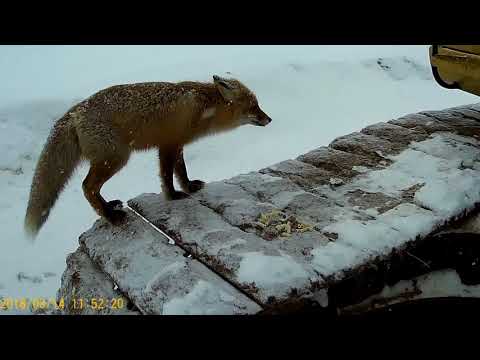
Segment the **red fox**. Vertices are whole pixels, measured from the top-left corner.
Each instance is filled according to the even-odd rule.
[[[73,107],[56,122],[40,155],[33,178],[24,224],[25,231],[34,238],[47,219],[51,209],[76,168],[83,159],[89,161],[90,169],[82,184],[84,195],[97,214],[113,224],[121,222],[125,215],[120,200],[106,201],[100,194],[101,187],[128,162],[131,152],[153,148],[158,149],[162,190],[168,200],[182,199],[201,189],[205,183],[199,180],[189,180],[183,156],[183,147],[201,137],[229,130],[247,124],[266,126],[272,119],[260,109],[256,95],[237,79],[228,79],[213,75],[213,83],[187,82],[172,83],[164,82],[152,82],[112,86],[98,92]],[[175,190],[173,183],[174,172],[185,192]]]

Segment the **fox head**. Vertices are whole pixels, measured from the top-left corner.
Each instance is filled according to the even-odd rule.
[[[235,79],[227,79],[214,75],[213,77],[214,83],[223,98],[235,111],[235,118],[238,126],[249,124],[257,126],[267,126],[272,120],[267,114],[260,109],[256,96],[244,85],[239,81]]]

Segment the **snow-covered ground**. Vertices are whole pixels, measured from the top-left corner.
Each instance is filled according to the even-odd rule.
[[[285,159],[295,157],[316,147],[327,144],[337,137],[358,130],[367,125],[423,110],[440,109],[479,101],[477,97],[458,91],[443,89],[433,81],[429,67],[427,46],[0,46],[0,296],[13,298],[28,297],[52,298],[59,287],[66,256],[78,246],[78,235],[90,227],[97,217],[83,196],[81,183],[88,170],[86,166],[80,168],[52,211],[49,219],[32,245],[23,234],[23,221],[33,171],[39,154],[54,121],[76,102],[107,86],[122,83],[149,81],[210,80],[213,74],[237,77],[255,91],[261,106],[274,120],[267,128],[245,127],[219,136],[204,139],[188,147],[185,156],[190,176],[208,181],[216,180],[255,170]],[[127,200],[144,192],[160,192],[156,153],[134,154],[127,166],[103,187],[105,198]]]

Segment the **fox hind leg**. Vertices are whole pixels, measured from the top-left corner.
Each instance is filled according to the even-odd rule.
[[[117,209],[122,207],[122,203],[119,199],[108,202],[101,196],[100,192],[103,185],[127,163],[130,155],[130,151],[129,147],[124,145],[119,133],[113,128],[111,123],[108,118],[97,117],[91,114],[83,114],[84,118],[76,123],[76,129],[80,147],[83,157],[90,162],[90,168],[88,174],[84,180],[82,186],[85,196],[97,214],[105,218],[112,223],[114,223],[122,219],[126,213]]]
[[[112,224],[116,224],[122,221],[126,214],[123,210],[119,210],[122,206],[122,202],[119,200],[107,201],[101,196],[100,191],[105,182],[107,181],[125,165],[127,161],[119,161],[113,162],[106,161],[99,163],[92,163],[89,172],[84,180],[82,185],[85,196],[98,215],[103,217]]]

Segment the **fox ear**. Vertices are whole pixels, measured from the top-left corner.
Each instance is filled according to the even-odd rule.
[[[213,75],[213,79],[215,84],[220,85],[230,90],[233,90],[233,87],[229,84],[227,80],[222,78],[217,75]]]
[[[224,99],[227,101],[232,101],[234,98],[234,88],[224,79],[216,75],[213,75],[213,79],[216,86],[219,91]]]

